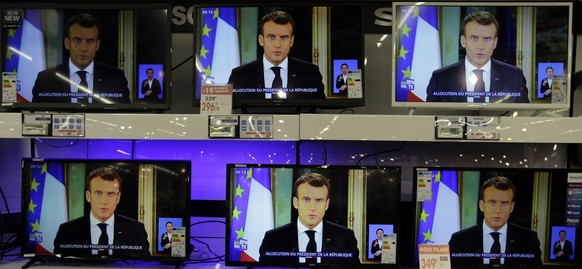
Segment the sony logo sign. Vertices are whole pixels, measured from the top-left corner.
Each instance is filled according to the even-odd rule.
[[[392,8],[390,7],[382,7],[377,9],[374,11],[375,21],[374,19],[374,24],[379,26],[388,27],[392,26]]]
[[[192,14],[194,9],[193,6],[191,6],[187,8],[181,5],[177,5],[172,7],[172,24],[181,26],[186,24],[193,25],[193,18]]]

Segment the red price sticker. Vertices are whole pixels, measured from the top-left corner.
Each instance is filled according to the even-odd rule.
[[[214,114],[227,115],[232,113],[232,85],[202,85],[200,108],[200,114],[212,115]]]
[[[448,245],[435,245],[421,244],[418,246],[419,252],[419,265],[420,269],[451,269],[450,260],[450,251]]]

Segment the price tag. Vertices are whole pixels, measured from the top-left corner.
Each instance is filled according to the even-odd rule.
[[[425,169],[419,169],[419,171],[417,171],[417,202],[430,202],[432,197],[432,172]]]
[[[17,73],[15,72],[2,72],[2,103],[15,103],[17,100]]]
[[[348,98],[363,98],[363,91],[361,73],[361,69],[356,69],[358,70],[348,70],[349,75],[348,78]]]
[[[52,136],[65,137],[81,137],[85,136],[85,115],[79,114],[53,114],[52,119]]]
[[[232,84],[224,85],[215,85],[212,84],[208,85],[202,85],[201,92],[200,114],[207,115],[218,115],[216,114],[225,115],[232,114]]]
[[[465,132],[464,128],[465,128],[466,117],[454,116],[436,116],[435,119],[435,137],[439,139],[463,139]]]
[[[451,269],[450,258],[450,251],[448,245],[437,245],[419,244],[419,269]]]
[[[186,228],[184,227],[174,227],[173,230],[171,241],[172,246],[171,251],[171,257],[185,257],[186,255]]]
[[[500,117],[482,117],[468,116],[466,120],[467,130],[467,139],[474,140],[499,140],[500,138],[499,134],[500,122]]]
[[[391,264],[395,264],[396,262],[397,239],[397,234],[383,234],[382,249],[381,259],[381,263]]]

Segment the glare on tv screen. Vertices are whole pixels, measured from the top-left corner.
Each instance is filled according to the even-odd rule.
[[[190,161],[67,160],[48,160],[24,159],[23,164],[23,188],[22,192],[23,232],[21,251],[23,257],[39,259],[52,259],[61,258],[99,260],[144,260],[177,261],[188,259],[190,214]]]
[[[534,268],[553,265],[566,267],[580,265],[580,226],[582,187],[582,173],[565,169],[545,170],[541,169],[431,168],[415,168],[416,205],[416,231],[415,236],[417,244],[428,244],[449,245],[452,267],[462,267],[503,266],[509,268],[525,267]],[[497,232],[500,249],[494,249],[495,241],[492,232]]]
[[[264,106],[270,107],[283,106],[306,107],[349,107],[364,105],[363,66],[362,6],[357,4],[348,5],[339,3],[335,5],[292,4],[279,6],[261,5],[229,6],[194,6],[195,26],[194,32],[195,74],[196,105],[200,100],[202,86],[206,84],[233,84],[233,107],[238,108]],[[259,27],[262,18],[274,12],[283,12],[290,17],[281,20],[281,16],[269,16],[265,24]],[[280,67],[281,83],[273,83],[277,76],[270,66]],[[342,65],[347,66],[342,74]]]
[[[414,3],[394,2],[393,53],[392,91],[391,102],[393,106],[417,108],[539,109],[570,108],[570,76],[572,72],[573,32],[572,27],[573,7],[571,2],[428,2],[418,5]]]
[[[103,6],[83,5],[6,4],[1,8],[2,16],[1,24],[2,32],[2,77],[3,81],[2,104],[6,109],[54,110],[58,109],[83,110],[96,109],[157,110],[169,108],[171,48],[169,7],[165,5],[143,5],[139,6],[107,5]]]
[[[337,267],[355,267],[365,264],[380,264],[383,258],[397,263],[397,234],[399,230],[398,214],[400,191],[400,168],[330,166],[326,167],[274,165],[232,165],[228,166],[228,211],[226,249],[227,253],[226,264],[231,265],[299,267],[308,266]],[[309,230],[314,231],[313,248],[309,246]],[[377,241],[378,237],[394,239],[388,239]]]

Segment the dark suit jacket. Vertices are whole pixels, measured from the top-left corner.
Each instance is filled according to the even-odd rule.
[[[282,257],[266,256],[265,253],[273,251],[284,252],[298,252],[299,250],[297,225],[296,221],[288,224],[271,230],[266,232],[259,250],[260,254],[259,261],[271,265],[295,264],[299,262],[299,257]],[[344,227],[327,221],[323,221],[322,252],[353,253],[352,258],[322,257],[320,261],[324,264],[335,264],[339,263],[343,264],[347,263],[360,264],[359,251],[357,247],[357,241],[352,230],[348,229]]]
[[[540,243],[535,232],[526,228],[510,223],[508,223],[505,254],[526,254],[533,255],[533,258],[504,258],[504,265],[511,267],[512,266],[526,265],[530,268],[537,268],[542,266],[541,256]],[[454,233],[451,237],[449,244],[451,256],[451,263],[453,267],[463,268],[474,267],[478,267],[483,264],[483,257],[454,257],[454,253],[473,253],[480,254],[484,253],[482,240],[483,236],[482,223],[467,229]]]
[[[521,69],[511,65],[492,59],[491,60],[491,71],[490,94],[503,93],[512,93],[517,96],[492,96],[488,99],[490,103],[496,102],[507,103],[529,103],[528,91],[525,78]],[[434,71],[427,87],[427,102],[467,102],[467,96],[435,95],[436,92],[445,93],[466,93],[465,60],[453,64]]]
[[[113,249],[113,257],[126,257],[124,256],[139,257],[150,256],[149,247],[149,243],[147,239],[147,233],[143,224],[137,221],[115,213],[114,238],[113,246],[141,246],[141,250],[117,249]],[[91,245],[91,232],[89,214],[62,224],[61,224],[54,241],[54,253],[57,254],[89,256],[92,255],[90,248],[63,248],[62,245],[70,244],[83,245]]]
[[[549,83],[548,78],[544,78],[542,81],[540,88],[540,92],[543,96],[543,100],[544,99],[548,98],[551,99],[551,92],[547,95],[543,95],[546,90],[552,89],[552,85]]]
[[[342,96],[347,96],[348,90],[348,85],[347,81],[344,81],[343,76],[343,74],[339,74],[336,79],[336,83],[335,85],[336,89],[340,89],[340,87],[344,86],[345,84],[346,88],[342,91],[340,90],[339,93],[336,94]]]
[[[287,88],[308,89],[316,89],[316,92],[311,92],[287,93],[287,99],[306,98],[325,98],[324,86],[322,80],[322,76],[317,66],[313,64],[294,58],[288,56],[288,82]],[[262,58],[233,69],[228,82],[233,84],[233,91],[237,89],[261,89],[269,88],[271,85],[264,85],[263,59]],[[234,92],[233,97],[234,102],[245,99],[256,99],[263,100],[265,95],[263,92],[250,92],[240,93]]]
[[[152,86],[150,87],[147,79],[143,80],[141,86],[141,93],[144,94],[149,90],[153,91],[152,92],[149,96],[144,96],[143,100],[154,101],[159,100],[158,96],[161,92],[161,85],[159,80],[154,78],[152,82]]]
[[[162,234],[160,246],[161,245],[163,248],[166,244],[171,243],[171,239],[168,235],[167,237],[167,232],[166,232]],[[163,252],[167,253],[171,253],[171,245],[168,249],[164,248]],[[166,238],[163,237],[166,236]]]
[[[69,77],[69,67],[68,62],[45,70],[38,73],[33,90],[33,103],[71,103],[71,97],[67,96],[70,91],[70,82],[58,77],[57,73],[68,79]],[[119,96],[103,96],[113,103],[130,103],[130,99],[128,86],[128,82],[122,70],[106,64],[95,61],[94,66],[93,94],[116,94]],[[104,103],[97,98],[93,98],[93,103]],[[43,96],[46,94],[61,94],[61,96]]]
[[[371,251],[370,251],[372,255],[379,250],[383,249],[381,243],[378,243],[378,239],[376,239],[372,241],[372,244]],[[381,255],[379,256],[374,256],[374,259],[378,259],[377,260],[381,259]]]
[[[571,241],[567,240],[565,240],[563,248],[562,247],[559,240],[554,243],[553,249],[553,253],[555,256],[558,252],[562,251],[565,253],[561,256],[556,258],[556,260],[566,261],[570,261],[570,257],[573,253],[573,249]]]

